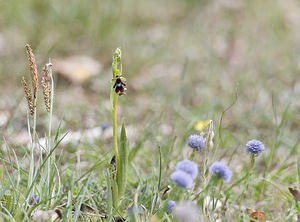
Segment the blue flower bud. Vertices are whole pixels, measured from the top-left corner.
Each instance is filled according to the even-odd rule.
[[[130,216],[134,217],[134,210],[135,210],[134,206],[130,206],[132,207],[128,208],[128,211],[127,211]],[[141,216],[141,212],[139,208],[137,208],[137,212],[138,216]]]
[[[170,214],[171,214],[175,207],[176,206],[176,202],[173,200],[169,200],[168,203],[168,208],[167,213]]]
[[[191,188],[193,185],[193,180],[191,176],[183,171],[176,171],[171,174],[171,178],[172,180],[176,185],[181,187],[187,189]]]
[[[188,174],[193,178],[191,179],[195,179],[197,177],[198,173],[198,169],[197,164],[192,161],[188,160],[184,160],[179,162],[178,162],[175,168],[176,171],[183,171]]]
[[[110,125],[106,122],[102,122],[101,121],[100,126],[103,130],[106,130],[109,126]]]
[[[34,194],[32,196],[31,194],[28,201],[30,205],[35,205],[39,203],[40,201],[40,197],[38,195]]]
[[[247,149],[246,150],[248,154],[249,152],[249,154],[257,156],[261,154],[264,150],[264,145],[261,141],[257,140],[253,140],[249,141],[246,145]]]
[[[199,135],[193,134],[194,135],[190,135],[188,139],[188,145],[192,148],[198,151],[202,151],[204,149],[205,145],[205,141],[203,137]]]
[[[232,174],[231,170],[229,168],[225,163],[219,162],[215,162],[209,167],[209,171],[212,173],[217,174],[226,182],[229,182],[231,180]]]

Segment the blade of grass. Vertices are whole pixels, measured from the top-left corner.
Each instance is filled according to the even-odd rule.
[[[112,193],[111,186],[110,173],[108,169],[106,171],[107,188],[107,222],[111,222],[112,220],[112,210],[113,206],[112,199]]]
[[[124,122],[122,125],[120,139],[119,159],[119,165],[117,173],[118,194],[119,201],[120,200],[123,198],[125,192],[127,180],[128,160],[128,154],[127,139],[125,127]]]
[[[77,206],[76,210],[75,211],[74,216],[72,220],[73,221],[77,221],[80,213],[81,212],[81,208],[85,195],[90,179],[90,174],[89,177],[83,182],[85,182],[81,188],[77,196],[75,203],[78,203]],[[77,200],[77,198],[79,198],[79,203]],[[82,196],[81,194],[82,191]]]
[[[27,191],[26,196],[28,197],[33,187],[36,180],[37,180],[38,176],[39,175],[41,171],[44,167],[47,161],[51,156],[52,154],[57,148],[60,143],[65,137],[68,133],[65,133],[62,137],[50,152],[45,159],[41,165],[38,169],[38,170],[30,186]]]
[[[157,189],[155,195],[155,199],[152,205],[151,210],[151,214],[152,214],[155,207],[156,206],[159,195],[161,183],[162,169],[162,155],[160,147],[158,147],[159,151],[159,171],[158,180]]]
[[[297,165],[298,177],[298,184],[300,184],[300,152],[298,155]]]

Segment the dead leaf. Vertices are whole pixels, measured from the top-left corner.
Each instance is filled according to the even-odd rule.
[[[34,211],[33,215],[32,217],[33,221],[43,222],[50,221],[54,221],[59,218],[61,218],[62,214],[60,210],[56,209],[57,210],[47,210],[49,211],[38,210]]]
[[[81,204],[80,210],[86,212],[91,213],[95,213],[95,210],[93,208],[86,204]]]
[[[265,222],[266,220],[265,213],[260,211],[256,211],[258,212],[254,212],[250,214],[250,217],[256,220],[251,220],[248,222],[256,222],[254,221]]]
[[[288,188],[290,192],[293,196],[295,200],[296,201],[300,201],[300,191],[291,187]]]
[[[250,208],[246,208],[246,213],[250,215],[250,214],[254,212],[254,210]]]

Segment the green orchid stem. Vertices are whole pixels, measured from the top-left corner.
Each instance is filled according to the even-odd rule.
[[[119,96],[116,92],[113,102],[113,144],[115,153],[116,161],[117,173],[119,170],[119,156],[118,152],[117,135],[117,108],[118,96]]]

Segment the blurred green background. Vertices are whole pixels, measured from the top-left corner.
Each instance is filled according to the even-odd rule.
[[[25,117],[26,107],[20,82],[21,76],[30,77],[24,45],[29,42],[34,50],[40,72],[50,56],[53,59],[62,59],[72,56],[88,56],[99,62],[102,68],[97,75],[90,78],[83,84],[74,84],[56,74],[56,103],[55,110],[58,119],[65,119],[67,129],[91,128],[98,125],[101,120],[110,122],[109,101],[110,73],[111,57],[116,47],[122,47],[124,73],[127,78],[128,92],[121,100],[123,104],[121,112],[127,121],[138,129],[147,127],[152,121],[158,120],[181,135],[182,128],[174,126],[174,119],[178,119],[178,126],[190,127],[197,120],[213,119],[217,124],[223,111],[238,97],[236,103],[226,114],[223,127],[229,129],[237,143],[249,135],[269,139],[273,132],[275,124],[279,122],[283,111],[288,107],[287,114],[289,123],[287,143],[299,134],[299,102],[300,86],[299,69],[300,5],[298,1],[250,0],[246,1],[230,0],[195,1],[191,0],[140,1],[136,0],[120,1],[34,1],[0,0],[0,85],[1,97],[0,110],[4,119],[0,127],[11,132],[16,128],[20,131],[25,130],[26,122]],[[41,110],[44,105],[40,102]]]

